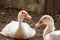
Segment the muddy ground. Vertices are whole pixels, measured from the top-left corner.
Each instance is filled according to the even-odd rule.
[[[21,10],[14,8],[6,8],[8,9],[1,8],[0,11],[0,32],[4,27],[4,26],[13,20],[17,21],[18,12]],[[44,16],[44,13],[40,13],[32,12],[28,11],[29,14],[33,17],[32,20],[33,21],[30,21],[26,20],[28,21],[24,20],[24,22],[26,22],[33,28],[35,28],[34,25],[43,14]],[[28,40],[43,40],[42,33],[43,35],[42,31],[43,33],[43,29],[46,27],[41,27],[36,29],[37,33],[33,38],[27,39]],[[55,15],[52,15],[54,19],[56,28],[59,29],[60,29],[59,25],[60,27],[60,15],[58,14]],[[1,35],[0,36],[0,40],[23,40],[21,39],[17,39],[6,37],[5,37]]]

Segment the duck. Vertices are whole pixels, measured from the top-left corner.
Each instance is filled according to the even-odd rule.
[[[44,24],[45,26],[46,24],[46,27],[43,31],[43,40],[60,40],[60,30],[54,30],[56,29],[54,25],[54,20],[52,16],[48,15],[43,15],[35,25],[36,28]]]
[[[36,33],[35,29],[32,28],[26,23],[22,21],[25,19],[31,20],[32,18],[28,13],[27,11],[23,10],[21,10],[18,14],[18,21],[12,21],[6,25],[5,26],[0,33],[2,35],[8,37],[20,39],[27,39],[33,37]]]

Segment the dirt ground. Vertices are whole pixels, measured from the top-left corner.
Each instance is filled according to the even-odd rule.
[[[6,8],[8,9],[1,8],[0,11],[0,32],[4,27],[4,26],[13,20],[17,21],[18,12],[21,11],[19,10],[15,8],[16,9],[12,8]],[[33,21],[30,21],[26,20],[28,21],[24,20],[24,22],[26,22],[33,28],[35,28],[34,25],[43,14],[35,13],[31,12],[27,12],[33,17],[32,20]],[[37,33],[33,38],[27,39],[28,40],[43,40],[42,33],[43,35],[42,31],[43,32],[44,27],[41,27],[36,29]],[[54,15],[55,25],[57,29],[60,29],[59,24],[60,26],[60,15],[56,14],[58,15]],[[21,39],[17,39],[6,37],[5,37],[1,35],[0,36],[0,40],[23,40]],[[59,19],[59,20],[58,21],[58,19]],[[58,27],[57,28],[57,26],[58,26]]]

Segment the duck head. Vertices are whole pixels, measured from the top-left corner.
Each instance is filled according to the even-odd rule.
[[[33,18],[28,14],[29,13],[24,10],[23,10],[21,11],[20,11],[18,15],[18,19],[23,18],[27,18],[25,19],[31,20]]]
[[[53,25],[52,26],[54,25],[54,21],[52,17],[49,15],[45,15],[41,17],[39,21],[35,24],[35,27],[38,27],[43,24],[49,26]]]

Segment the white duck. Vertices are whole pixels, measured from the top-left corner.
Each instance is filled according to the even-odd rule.
[[[43,39],[46,40],[60,40],[60,29],[59,31],[55,31],[54,21],[52,17],[48,15],[45,15],[41,17],[41,19],[34,25],[37,27],[43,24],[47,25],[46,26],[46,27],[43,32]]]
[[[33,37],[36,33],[35,29],[32,29],[28,24],[23,22],[24,17],[25,18],[31,20],[32,17],[24,10],[23,10],[19,12],[18,17],[18,21],[12,21],[4,27],[0,33],[1,34],[4,36],[10,37],[13,38],[20,38],[18,39],[22,38],[20,39],[25,39]]]

